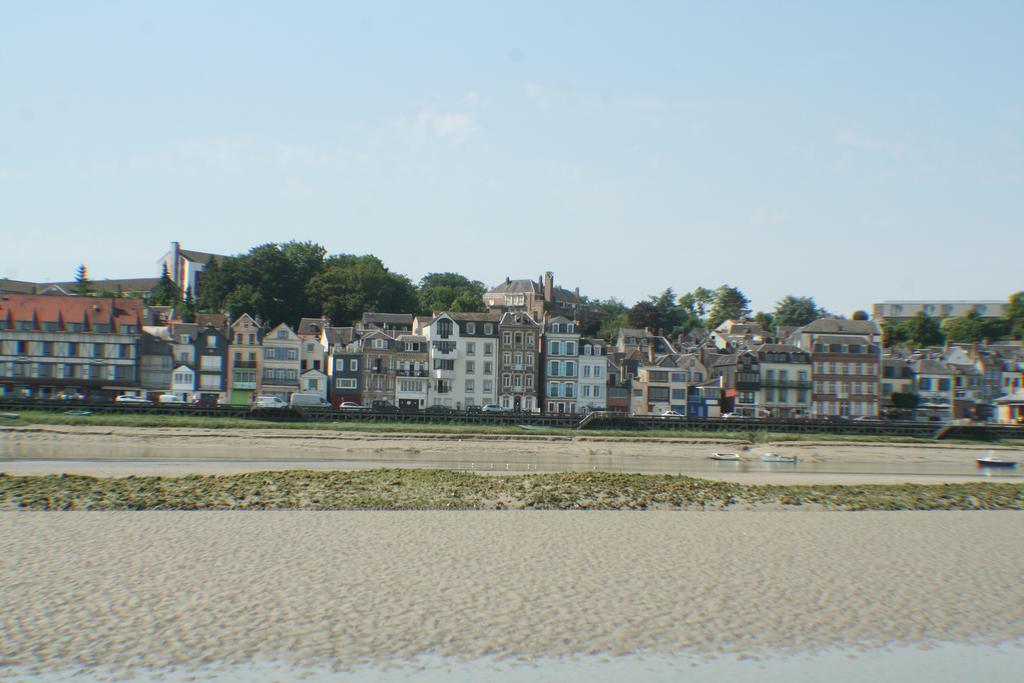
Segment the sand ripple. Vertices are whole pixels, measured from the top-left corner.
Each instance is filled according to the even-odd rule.
[[[437,512],[217,512],[79,513],[0,513],[0,665],[52,670],[71,667],[138,668],[276,660],[336,667],[429,655],[453,657],[554,657],[573,654],[782,652],[932,641],[998,641],[1024,637],[1024,517],[1018,513],[836,513],[760,512],[697,513]]]

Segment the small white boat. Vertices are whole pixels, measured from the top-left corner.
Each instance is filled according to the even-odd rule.
[[[5,412],[0,412],[0,418],[5,419],[9,419],[13,420],[19,418],[19,414],[15,413]]]
[[[982,467],[1014,468],[1018,463],[1015,461],[1003,459],[990,453],[988,456],[976,458],[977,466]]]
[[[710,459],[724,461],[739,461],[741,460],[740,456],[736,453],[717,452],[713,452],[710,457]]]
[[[775,453],[765,453],[761,455],[761,459],[763,462],[786,463],[796,463],[798,459],[797,456],[791,455],[786,455]]]

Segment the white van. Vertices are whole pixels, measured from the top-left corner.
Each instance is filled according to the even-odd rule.
[[[253,402],[252,408],[285,408],[288,404],[279,397],[270,395],[262,395],[256,397]]]
[[[156,401],[160,404],[184,404],[187,402],[182,398],[175,394],[167,393],[169,394],[161,394]]]
[[[294,408],[297,407],[330,407],[331,405],[327,400],[318,394],[304,393],[295,393],[290,396],[290,406]]]

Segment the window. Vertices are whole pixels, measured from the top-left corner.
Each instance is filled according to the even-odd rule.
[[[514,363],[517,365],[521,365],[522,363],[523,354],[520,352],[516,352],[514,355]]]
[[[502,379],[502,387],[508,388],[512,386],[512,378],[510,374],[503,374]]]
[[[600,398],[602,394],[602,388],[600,385],[597,385],[593,386],[593,397],[596,398]]]
[[[484,393],[493,393],[493,381],[486,378],[483,382],[483,389]]]
[[[468,374],[475,374],[475,361],[466,361],[465,366],[465,372]]]
[[[576,363],[572,361],[566,361],[565,364],[565,375],[572,377],[576,376]]]
[[[350,371],[355,372],[359,371],[359,360],[354,358],[350,360],[349,365]]]
[[[466,355],[471,356],[475,356],[475,352],[476,342],[467,342],[466,349]]]
[[[357,380],[353,378],[337,378],[335,382],[336,389],[355,389],[357,385]]]
[[[528,352],[525,357],[526,359],[526,365],[532,367],[534,363],[534,355],[532,352]]]
[[[549,370],[548,374],[551,376],[559,376],[561,373],[561,363],[558,361],[549,361]]]
[[[207,336],[207,347],[212,350],[218,346],[218,340],[216,335],[211,334]]]
[[[525,384],[526,388],[533,388],[534,384],[534,378],[532,374],[525,375]]]
[[[940,378],[938,381],[938,391],[949,391],[951,387],[950,379],[946,378]]]
[[[493,374],[493,363],[490,361],[485,361],[483,365],[483,372],[485,375],[489,375]]]
[[[535,341],[535,337],[533,333],[527,333],[526,336],[526,343],[527,345],[532,347],[534,345]]]
[[[931,391],[931,379],[926,377],[921,377],[923,378],[919,378],[919,389],[926,391]]]
[[[489,336],[493,334],[493,324],[491,323],[486,323],[484,326],[484,334]]]
[[[439,337],[445,339],[453,335],[453,324],[452,320],[445,318],[437,321],[437,332]]]
[[[602,374],[602,370],[600,366],[595,366],[593,370],[593,375],[594,379],[601,378]]]
[[[466,379],[465,382],[465,393],[475,393],[475,379]]]
[[[493,356],[493,343],[484,343],[484,356]]]
[[[582,377],[589,378],[591,374],[591,367],[588,365],[581,366]]]
[[[559,397],[559,389],[560,385],[556,382],[549,382],[547,395],[550,397],[555,398]]]
[[[565,342],[565,355],[570,356],[577,356],[577,344],[574,342]]]
[[[550,341],[548,351],[549,355],[561,355],[562,346],[561,342],[557,341]]]
[[[476,326],[474,322],[468,322],[466,325],[466,330],[467,334],[472,335],[476,333]]]
[[[506,366],[512,363],[512,355],[510,352],[507,352],[503,353],[503,362]]]
[[[281,329],[276,332],[276,335],[275,335],[277,339],[288,339],[288,331],[284,329]]]
[[[255,334],[249,334],[248,337],[248,344],[251,345],[255,344]]]
[[[512,333],[510,332],[506,332],[504,333],[503,334],[503,343],[506,345],[512,345]]]
[[[686,400],[686,392],[685,388],[672,388],[671,391],[671,400]]]
[[[565,383],[563,386],[563,390],[565,398],[571,398],[575,397],[575,385],[571,383]]]
[[[515,345],[520,346],[522,345],[523,341],[523,336],[522,332],[515,332]]]
[[[200,357],[200,370],[203,371],[214,371],[212,372],[220,371],[222,366],[220,356],[215,356],[205,355]]]

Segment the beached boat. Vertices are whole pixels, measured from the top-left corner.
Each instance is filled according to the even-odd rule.
[[[797,456],[774,453],[765,453],[761,455],[761,459],[763,462],[784,463],[794,463],[798,460]]]
[[[740,456],[736,453],[714,452],[710,455],[710,459],[724,461],[739,461],[741,460]]]
[[[1013,468],[1017,466],[1018,462],[1011,460],[1003,459],[990,453],[988,456],[980,457],[976,459],[977,465],[981,467]]]
[[[5,412],[0,412],[0,419],[18,419],[20,414],[15,413]]]
[[[76,409],[74,410],[69,410],[64,412],[65,415],[74,416],[88,416],[92,415],[92,411],[84,409]]]

